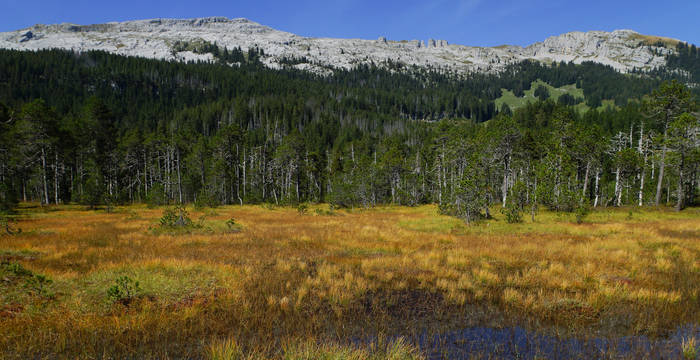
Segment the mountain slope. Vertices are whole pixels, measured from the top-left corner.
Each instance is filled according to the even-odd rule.
[[[627,72],[633,69],[651,69],[665,65],[665,55],[673,52],[677,40],[645,36],[630,30],[574,32],[552,37],[524,48],[519,46],[473,47],[448,44],[445,40],[411,41],[392,41],[382,37],[377,40],[318,38],[304,37],[270,28],[243,18],[229,19],[222,17],[188,19],[153,19],[80,26],[72,24],[40,25],[12,32],[0,33],[0,48],[31,50],[51,48],[71,49],[75,51],[102,50],[118,54],[170,60],[212,60],[212,53],[195,53],[193,49],[176,45],[184,42],[192,44],[214,43],[220,47],[248,49],[257,47],[264,51],[263,63],[272,68],[280,68],[293,59],[294,67],[325,74],[331,68],[351,68],[359,64],[395,62],[423,67],[439,68],[460,73],[499,71],[509,64],[529,59],[545,62],[560,61],[579,63],[589,61],[609,65],[620,71]]]

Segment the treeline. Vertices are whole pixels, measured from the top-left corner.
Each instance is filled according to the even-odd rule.
[[[31,52],[0,50],[0,97],[6,105],[14,107],[37,98],[44,99],[61,114],[76,112],[91,95],[101,98],[129,128],[138,127],[150,130],[157,128],[157,118],[166,118],[184,108],[201,105],[217,101],[260,96],[292,97],[312,100],[321,108],[337,107],[345,113],[358,112],[355,117],[366,117],[368,112],[406,119],[425,119],[436,120],[448,117],[463,117],[481,121],[489,120],[498,112],[493,103],[504,87],[522,97],[533,81],[540,79],[555,87],[573,84],[583,89],[587,104],[597,108],[603,99],[613,100],[619,105],[625,105],[629,99],[638,99],[658,86],[660,81],[657,77],[623,75],[608,66],[588,62],[578,65],[563,62],[550,65],[529,61],[511,65],[500,74],[474,74],[460,75],[438,70],[402,65],[399,71],[393,71],[389,61],[383,66],[361,65],[351,70],[335,70],[332,76],[322,77],[288,67],[278,71],[267,69],[261,64],[262,50],[252,48],[245,52],[239,48],[221,49],[214,44],[204,42],[195,44],[183,42],[173,46],[201,53],[212,53],[215,61],[211,63],[184,63],[120,56],[98,51],[80,53],[58,50]],[[285,64],[292,65],[307,61],[303,59],[284,59]]]
[[[80,54],[62,51],[25,52],[1,51],[0,60],[0,134],[0,201],[6,208],[22,199],[53,203],[76,202],[93,205],[141,202],[156,204],[192,202],[207,205],[269,202],[283,204],[326,201],[338,206],[370,206],[386,203],[404,204],[439,203],[443,211],[469,220],[488,215],[488,206],[497,203],[518,210],[535,212],[539,205],[569,211],[589,204],[593,206],[673,202],[680,207],[697,202],[698,177],[697,111],[693,95],[679,83],[664,83],[645,105],[633,101],[619,109],[579,114],[565,105],[543,100],[508,114],[497,114],[492,101],[505,85],[522,80],[514,73],[474,76],[458,79],[448,74],[413,69],[401,74],[366,65],[325,78],[302,72],[265,70],[255,59],[234,67],[203,63],[186,64],[117,56],[99,52]],[[538,64],[523,64],[523,72],[532,69],[530,76],[559,78],[564,84],[575,65],[561,64],[549,68],[550,75]],[[637,77],[635,91],[640,92],[658,80]],[[588,65],[578,68],[584,75]]]
[[[533,61],[524,61],[524,62],[510,66],[504,74],[500,75],[500,86],[513,91],[516,96],[520,97],[524,96],[524,91],[529,90],[532,82],[539,79],[555,87],[574,84],[583,91],[587,105],[594,108],[600,106],[603,100],[613,100],[617,106],[625,106],[630,99],[638,99],[649,93],[660,84],[659,78],[643,74],[632,76],[617,72],[614,68],[592,62],[584,62],[579,65],[561,62],[548,65]]]
[[[700,51],[694,44],[690,45],[686,43],[677,43],[676,51],[674,54],[667,56],[667,69],[659,69],[659,73],[666,78],[674,78],[687,83],[693,83],[695,92],[700,94]]]

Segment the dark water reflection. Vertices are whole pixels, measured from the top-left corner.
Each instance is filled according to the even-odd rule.
[[[634,336],[614,338],[566,338],[530,332],[519,327],[497,329],[485,327],[474,327],[430,336],[426,334],[403,338],[416,345],[431,359],[591,359],[683,359],[681,343],[684,339],[693,338],[700,341],[700,326],[686,326],[676,330],[671,336],[661,339],[653,339],[643,336]]]

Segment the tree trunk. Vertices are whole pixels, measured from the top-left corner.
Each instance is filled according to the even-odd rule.
[[[643,203],[643,196],[645,177],[645,169],[647,162],[647,156],[646,152],[644,148],[644,138],[643,134],[644,128],[644,124],[645,123],[641,122],[640,129],[640,136],[638,146],[638,152],[644,155],[644,158],[642,166],[640,170],[640,186],[638,196],[638,206],[642,207]]]
[[[242,163],[243,167],[243,198],[246,198],[246,172],[247,162],[246,153],[246,149],[244,146],[243,165]]]
[[[560,185],[561,179],[560,179],[562,171],[562,162],[561,155],[558,156],[556,175],[555,173],[555,186],[554,191],[555,201],[555,205],[557,210],[560,210],[559,202],[560,198]]]
[[[75,192],[74,185],[74,174],[73,167],[70,167],[70,187],[71,195],[74,190]]]
[[[590,164],[590,160],[587,162],[585,174],[583,187],[581,200],[580,203],[582,203],[587,194],[587,187],[589,180]]]
[[[615,194],[616,198],[616,206],[620,207],[621,206],[622,192],[622,187],[621,180],[620,169],[619,166],[616,170]]]
[[[506,207],[507,198],[508,186],[507,188],[508,170],[508,162],[507,157],[504,162],[504,171],[502,189],[502,207]]]
[[[180,151],[178,148],[177,153],[177,169],[178,183],[178,187],[179,203],[181,204],[183,203],[182,186],[181,178],[180,155]]]
[[[200,168],[200,181],[203,188],[206,188],[205,169],[205,162],[204,155],[200,152],[199,156]]]
[[[683,209],[684,203],[683,174],[684,160],[684,156],[685,155],[681,154],[681,160],[679,168],[678,185],[677,195],[678,197],[677,202],[675,208],[676,211],[680,211]]]
[[[148,178],[147,180],[148,168],[147,155],[145,149],[144,152],[144,196],[145,198],[148,194]]]
[[[55,152],[55,158],[54,179],[54,196],[55,204],[59,204],[58,185],[58,154],[59,153]]]
[[[42,167],[43,189],[44,195],[42,201],[46,204],[48,205],[49,203],[48,187],[47,182],[46,159],[46,154],[45,149],[46,148],[42,147],[41,152]]]
[[[533,194],[531,206],[531,221],[535,223],[535,215],[537,204],[537,177],[535,174],[534,183]]]
[[[644,169],[642,168],[641,172],[640,183],[640,187],[638,195],[638,206],[642,206],[643,204],[643,197],[645,178]]]
[[[594,207],[597,207],[599,203],[599,186],[600,174],[600,170],[597,170],[596,173],[595,184],[595,188],[594,193],[595,191]]]
[[[266,178],[265,174],[266,172],[264,154],[261,146],[260,157],[261,168],[262,178],[262,198],[264,202],[266,198]]]
[[[664,175],[665,169],[665,159],[667,148],[666,142],[667,132],[667,126],[664,132],[663,142],[664,141],[659,167],[657,187],[656,195],[655,200],[655,206],[658,207],[661,199],[663,182]]]
[[[240,176],[241,172],[241,168],[240,164],[236,164],[236,179],[237,177],[236,184],[236,195],[238,199],[241,206],[244,204],[240,195],[240,189],[241,181]],[[240,160],[241,159],[239,153],[239,146],[240,145],[236,144],[236,158]]]

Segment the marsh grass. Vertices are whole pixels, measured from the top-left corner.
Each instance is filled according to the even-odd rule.
[[[687,360],[694,360],[698,358],[698,348],[699,344],[694,337],[689,337],[682,340],[682,344],[681,345],[683,358]]]
[[[322,344],[312,341],[294,340],[284,341],[278,357],[288,360],[415,360],[424,359],[421,353],[414,347],[400,338],[390,342],[382,339],[368,347],[361,347],[350,345],[341,345],[328,343]],[[233,360],[256,359],[265,358],[259,351],[247,352],[233,339],[227,338],[222,340],[214,340],[207,347],[208,358],[212,360]]]
[[[142,206],[116,208],[112,213],[89,211],[79,206],[61,206],[50,209],[21,206],[16,218],[24,234],[0,236],[0,258],[52,279],[53,298],[43,298],[24,289],[23,282],[0,274],[0,358],[70,357],[159,358],[173,357],[248,358],[373,358],[387,358],[391,352],[368,349],[348,343],[349,339],[376,338],[376,334],[414,334],[427,330],[438,332],[470,326],[507,326],[518,324],[541,331],[581,336],[665,336],[680,325],[700,324],[699,288],[700,278],[700,210],[695,208],[679,212],[641,208],[629,216],[629,208],[593,210],[580,225],[572,216],[541,211],[534,223],[526,216],[521,224],[510,224],[494,209],[495,218],[469,227],[453,218],[438,215],[434,206],[336,210],[328,217],[326,205],[311,205],[303,215],[294,207],[228,206],[215,209],[187,209],[192,219],[201,219],[211,231],[178,234],[148,231],[162,216],[164,210]],[[138,300],[119,308],[104,301],[115,280],[125,276],[138,281],[141,291]],[[235,232],[227,223],[234,218]]]
[[[0,261],[5,261],[20,260],[29,261],[34,260],[40,256],[40,252],[27,249],[0,249]]]

